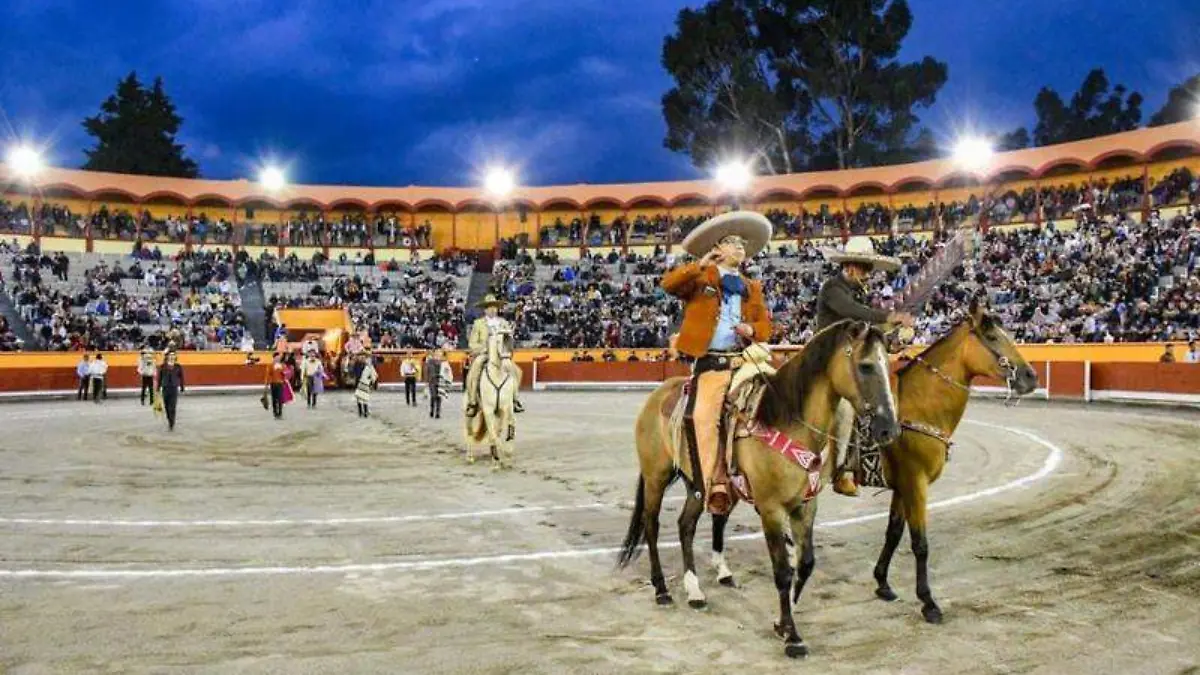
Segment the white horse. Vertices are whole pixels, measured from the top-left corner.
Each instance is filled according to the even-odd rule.
[[[472,463],[476,460],[471,446],[488,443],[495,466],[501,468],[511,468],[515,449],[515,423],[514,402],[520,381],[514,376],[512,358],[514,341],[511,329],[506,327],[492,329],[488,339],[486,359],[479,381],[479,410],[473,417],[465,417],[467,445],[467,460]],[[464,412],[468,397],[464,395]]]

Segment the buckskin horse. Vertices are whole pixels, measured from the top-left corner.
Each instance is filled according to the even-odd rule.
[[[748,483],[762,523],[780,603],[780,618],[774,629],[785,642],[785,654],[795,658],[808,652],[796,629],[791,610],[793,571],[789,547],[812,538],[803,531],[812,524],[803,507],[815,494],[809,477],[832,463],[821,456],[838,401],[845,398],[860,412],[871,412],[870,436],[878,442],[888,442],[899,433],[894,402],[888,382],[889,373],[883,333],[862,322],[842,321],[818,333],[800,353],[787,361],[775,374],[767,377],[768,384],[753,422],[756,428],[782,432],[782,436],[805,448],[817,448],[816,461],[804,467],[757,434],[737,439],[730,448],[731,456]],[[675,445],[668,400],[678,400],[687,377],[666,380],[646,401],[636,422],[635,433],[640,470],[633,514],[617,563],[622,569],[635,559],[643,540],[647,545],[656,600],[662,606],[673,602],[666,585],[658,550],[659,516],[665,490],[680,476],[691,487],[696,479],[687,454]],[[695,571],[693,543],[697,522],[705,506],[691,488],[678,520],[685,571],[684,583],[691,607],[704,607],[706,602]]]
[[[1010,392],[1023,396],[1035,390],[1038,382],[1036,373],[1021,355],[998,318],[988,312],[985,303],[976,298],[969,305],[966,317],[947,334],[916,356],[896,374],[895,383],[901,434],[894,442],[881,445],[884,479],[893,491],[884,545],[874,570],[877,597],[889,602],[898,599],[887,580],[891,559],[900,542],[907,522],[916,566],[916,593],[922,604],[922,614],[927,622],[936,624],[942,621],[942,612],[933,598],[928,581],[928,546],[926,523],[929,486],[939,478],[947,460],[951,437],[963,417],[968,401],[971,382],[978,377],[993,376],[1005,382]],[[806,542],[804,558],[800,560],[794,598],[797,602],[814,565],[811,542]]]
[[[476,461],[471,445],[486,443],[490,446],[490,453],[496,468],[511,468],[515,451],[515,423],[514,404],[518,384],[505,366],[505,362],[511,362],[514,342],[511,330],[506,328],[495,328],[488,337],[486,361],[479,381],[479,411],[473,416],[465,418],[468,463]],[[464,407],[468,397],[464,396]]]

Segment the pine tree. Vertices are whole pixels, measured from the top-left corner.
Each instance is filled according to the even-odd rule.
[[[118,83],[116,91],[101,104],[101,113],[84,120],[83,125],[88,134],[94,137],[97,143],[94,148],[84,151],[88,158],[82,169],[89,170],[144,175],[194,178],[199,175],[197,163],[186,156],[184,146],[176,142],[176,136],[183,121],[165,91],[161,78],[156,78],[152,87],[147,88],[139,81],[134,71]]]

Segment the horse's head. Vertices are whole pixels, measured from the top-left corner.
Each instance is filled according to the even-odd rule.
[[[502,326],[493,329],[490,333],[488,342],[489,348],[489,355],[494,356],[502,360],[507,360],[511,359],[515,348],[514,344],[513,330],[507,326]]]
[[[871,436],[873,441],[879,443],[889,443],[899,435],[898,416],[894,397],[890,385],[890,373],[884,336],[881,331],[864,322],[852,321],[843,326],[840,344],[834,353],[828,370],[834,391],[842,398],[850,402],[859,414],[869,414],[871,418]]]
[[[968,332],[963,355],[964,364],[970,376],[993,376],[1006,382],[1007,386],[1020,397],[1035,391],[1038,384],[1037,374],[1020,353],[1015,343],[996,316],[989,312],[986,301],[976,297],[970,302],[965,328]]]

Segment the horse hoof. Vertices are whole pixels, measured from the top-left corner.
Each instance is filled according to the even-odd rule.
[[[922,608],[922,614],[927,623],[938,625],[942,623],[943,617],[941,610],[936,606],[926,606]]]
[[[693,609],[703,609],[707,607],[707,601],[704,599],[690,599],[688,602],[689,607]]]
[[[733,576],[729,576],[718,578],[718,583],[722,586],[729,588],[737,588],[737,585]]]
[[[892,602],[898,599],[897,594],[889,587],[880,587],[875,590],[875,594],[878,598],[887,602]]]
[[[793,659],[806,657],[809,653],[806,644],[802,642],[793,642],[785,644],[785,655],[789,658],[793,658]]]
[[[664,593],[656,595],[656,603],[660,606],[666,606],[673,605],[674,602],[673,599],[669,593]]]

